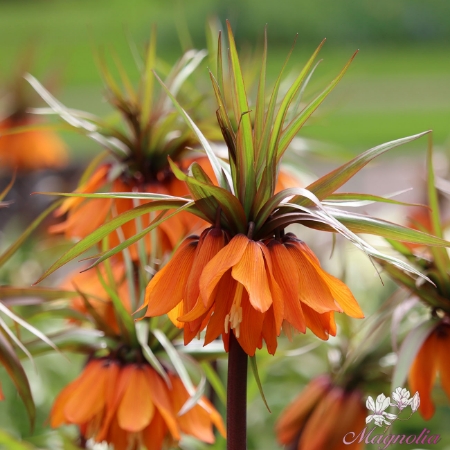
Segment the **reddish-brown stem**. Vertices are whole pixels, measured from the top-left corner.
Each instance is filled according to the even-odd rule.
[[[247,450],[246,420],[247,388],[247,366],[248,358],[246,354],[235,337],[233,332],[230,329],[227,390],[227,450]]]

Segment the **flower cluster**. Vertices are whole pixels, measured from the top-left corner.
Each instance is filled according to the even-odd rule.
[[[283,411],[278,420],[276,426],[277,439],[280,444],[291,445],[299,450],[331,450],[347,448],[358,450],[363,448],[365,442],[353,444],[349,446],[342,444],[344,435],[350,431],[363,429],[365,412],[361,391],[357,389],[347,391],[338,386],[334,385],[328,376],[321,376],[313,379],[296,399]]]
[[[177,415],[181,408],[190,397],[179,377],[170,373],[168,385],[151,366],[145,363],[136,363],[122,364],[111,359],[94,359],[89,362],[80,376],[64,388],[57,398],[52,408],[50,422],[52,427],[57,427],[65,423],[78,425],[83,437],[98,442],[106,442],[113,445],[115,450],[136,450],[144,447],[148,450],[155,450],[163,448],[163,443],[178,442],[182,433],[193,436],[210,444],[215,440],[212,427],[213,423],[223,436],[225,433],[224,426],[220,416],[207,399],[202,397],[198,403],[182,415]]]
[[[277,346],[277,339],[283,326],[290,326],[304,334],[307,327],[323,340],[337,333],[333,312],[344,312],[352,317],[361,318],[363,314],[352,294],[345,284],[323,270],[317,258],[306,244],[290,233],[279,239],[255,241],[239,233],[231,239],[222,229],[212,227],[205,230],[200,237],[192,236],[185,240],[174,254],[171,260],[151,281],[147,288],[145,302],[147,317],[168,313],[177,325],[184,328],[186,344],[206,327],[205,345],[221,335],[228,349],[228,334],[233,332],[245,352],[251,355],[266,342],[269,353],[273,354]]]

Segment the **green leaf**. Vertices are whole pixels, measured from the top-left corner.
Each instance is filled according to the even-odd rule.
[[[136,331],[135,327],[134,322],[130,314],[125,307],[118,293],[104,280],[102,275],[99,269],[97,267],[97,275],[100,282],[103,288],[106,292],[111,300],[114,306],[114,312],[118,323],[124,337],[132,346],[136,346],[138,341],[137,340]]]
[[[271,411],[265,397],[262,386],[259,376],[257,367],[256,356],[250,356],[250,364],[254,378],[258,387],[261,397],[269,413],[271,413]]]
[[[79,295],[83,301],[85,307],[89,315],[91,316],[96,328],[104,331],[105,335],[114,336],[116,334],[112,328],[108,324],[97,312],[96,308],[92,306],[91,302],[89,300],[87,295],[82,292],[77,288],[76,284],[72,281],[72,283],[76,291]],[[54,314],[54,311],[51,312]]]
[[[177,351],[173,345],[167,337],[161,330],[157,329],[150,330],[159,342],[166,352],[176,371],[184,385],[186,389],[191,397],[195,396],[196,390],[192,382],[180,356]]]
[[[26,374],[12,346],[4,335],[0,329],[0,362],[5,368],[16,387],[19,394],[26,408],[32,429],[34,426],[36,411],[35,406],[30,387]]]
[[[264,30],[264,44],[263,51],[262,62],[259,80],[257,97],[256,102],[256,106],[254,130],[255,145],[258,150],[260,142],[262,136],[264,127],[265,105],[265,91],[266,77],[267,55],[267,23]]]
[[[17,439],[3,430],[0,430],[0,448],[11,450],[35,450],[35,447],[30,444]]]
[[[356,51],[336,78],[328,85],[326,89],[304,108],[297,118],[292,121],[286,128],[279,142],[277,153],[278,162],[292,141],[292,140],[312,114],[332,91],[342,78],[358,52]],[[313,61],[311,61],[312,66]]]
[[[14,301],[8,302],[8,298],[9,299],[38,298],[48,300],[53,300],[73,298],[78,296],[77,292],[50,288],[42,288],[38,287],[30,288],[20,288],[4,286],[0,286],[0,298],[4,304],[14,303]]]
[[[190,189],[193,185],[201,187],[203,191],[213,198],[217,201],[232,227],[241,233],[245,233],[247,224],[245,213],[241,204],[237,198],[227,190],[217,186],[200,181],[183,173],[169,158],[169,161],[171,168],[175,175],[179,180],[185,181]],[[192,167],[197,167],[195,162]]]
[[[284,201],[295,196],[306,197],[304,196],[310,194],[306,189],[302,188],[287,188],[269,198],[266,202],[260,209],[257,213],[255,220],[255,226],[257,230],[265,223],[268,218],[279,205]]]
[[[182,116],[188,125],[197,137],[200,143],[204,149],[207,155],[219,184],[222,187],[226,187],[228,184],[224,175],[222,167],[217,157],[211,147],[209,143],[200,130],[181,106],[173,95],[167,87],[158,76],[155,72],[154,74],[155,76]]]
[[[98,330],[84,328],[74,327],[55,333],[47,335],[57,347],[62,351],[90,354],[95,351],[106,348],[113,349],[117,347],[117,345],[114,340],[105,338],[104,333]],[[49,347],[39,339],[37,339],[32,341],[26,342],[26,346],[33,355],[37,355],[46,353],[49,351]]]
[[[450,246],[450,242],[423,232],[405,227],[401,225],[370,216],[353,213],[349,213],[345,211],[333,210],[327,210],[330,214],[354,233],[364,233],[376,235],[390,239],[406,242],[415,243],[433,246],[446,247]],[[330,231],[330,227],[319,222],[309,223],[302,221],[301,223],[312,228]]]
[[[283,127],[288,110],[303,81],[313,65],[317,56],[325,42],[325,38],[320,44],[301,71],[283,99],[280,106],[274,122],[269,144],[268,157],[269,164],[276,164],[276,160],[279,160],[282,154],[278,149],[278,145],[285,133],[283,131]],[[312,113],[320,104],[341,78],[345,72],[346,68],[344,68],[339,77],[325,90],[326,94],[322,93],[312,104],[316,105],[310,112],[302,113],[300,117],[308,116],[303,120],[302,125],[295,127],[296,122],[294,119],[292,127],[293,127],[297,130],[289,141],[286,147],[297,133],[303,124]],[[286,133],[290,132],[290,127],[288,126]],[[304,110],[308,112],[309,106]],[[348,63],[346,67],[348,67],[350,63]]]
[[[430,230],[437,236],[443,238],[443,233],[439,210],[439,203],[435,183],[435,178],[433,166],[433,150],[432,133],[428,137],[427,162],[427,169],[428,175],[427,180],[428,200],[431,211],[431,216],[432,230]],[[447,294],[450,294],[450,282],[448,279],[448,273],[450,269],[450,259],[446,249],[432,248],[431,250],[435,264],[441,275],[441,277],[444,281],[445,290]]]
[[[136,332],[138,341],[141,346],[143,354],[146,359],[155,370],[164,380],[168,386],[171,386],[170,380],[165,370],[154,353],[153,352],[148,344],[149,330],[149,326],[148,321],[144,320],[136,322]]]
[[[418,352],[427,338],[439,323],[438,321],[433,321],[429,320],[424,322],[423,322],[414,328],[406,337],[402,344],[398,355],[398,359],[392,379],[391,388],[393,392],[397,387],[403,387],[407,377],[410,368]]]
[[[332,194],[325,199],[322,203],[332,206],[346,206],[357,207],[366,206],[377,202],[393,204],[405,206],[415,206],[422,207],[429,209],[426,205],[414,203],[410,203],[393,200],[390,198],[408,191],[409,189],[390,194],[388,197],[383,197],[369,194],[349,193],[338,193]]]
[[[341,212],[332,211],[332,215],[351,230],[352,232],[373,234],[387,238],[405,242],[422,244],[440,247],[446,247],[450,246],[450,242],[420,231],[405,227],[404,226],[373,217],[361,215],[353,213]]]
[[[368,150],[336,169],[317,180],[305,188],[316,195],[321,200],[327,198],[351,178],[373,159],[389,150],[403,144],[411,142],[429,133],[431,131],[426,131],[421,133],[392,141],[380,145]],[[290,201],[291,203],[304,204],[309,204],[304,198]]]
[[[30,324],[15,314],[9,309],[0,302],[0,311],[4,314],[11,318],[12,320],[20,325],[38,338],[40,339],[56,351],[59,352],[58,348],[55,345],[48,337]]]
[[[0,267],[4,265],[15,253],[32,233],[42,222],[47,216],[62,204],[63,200],[61,199],[51,205],[38,216],[26,229],[19,237],[0,257]]]
[[[155,67],[156,57],[156,27],[154,24],[151,29],[150,41],[148,45],[147,53],[145,63],[145,68],[142,81],[143,85],[143,96],[141,120],[141,125],[144,130],[149,121],[153,102],[153,96],[154,84],[153,71]]]
[[[224,385],[218,374],[214,369],[209,362],[203,361],[199,363],[208,381],[211,385],[218,397],[225,407],[226,405],[226,390]]]
[[[253,144],[253,134],[251,121],[243,77],[232,30],[229,22],[227,21],[228,36],[229,40],[232,76],[234,90],[238,116],[236,119],[238,126],[237,138],[238,144],[236,159],[239,181],[237,194],[243,205],[246,216],[248,218],[251,208],[256,189],[255,168],[254,169],[255,154]]]
[[[256,159],[257,185],[259,186],[263,172],[267,168],[270,134],[272,127],[277,101],[278,94],[282,79],[282,76],[292,54],[298,34],[286,58],[282,68],[279,74],[272,92],[265,118],[262,136],[259,141],[256,153]],[[273,192],[273,186],[270,191]]]
[[[126,211],[98,228],[93,232],[78,242],[67,252],[54,263],[40,278],[35,284],[39,283],[41,281],[62,266],[75,258],[99,242],[113,231],[128,222],[149,212],[161,210],[172,209],[185,205],[186,201],[175,200],[173,201],[166,200],[164,201],[156,201],[144,204],[130,210]]]
[[[8,184],[3,190],[0,194],[0,202],[3,201],[6,196],[9,192],[13,186],[16,178],[16,171],[14,171],[12,178],[11,176],[11,180]]]

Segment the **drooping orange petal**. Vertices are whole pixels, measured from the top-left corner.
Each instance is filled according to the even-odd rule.
[[[268,310],[272,303],[272,296],[269,285],[263,253],[259,245],[254,241],[250,240],[240,260],[232,267],[232,274],[233,278],[242,284],[245,288],[248,294],[250,302],[253,308],[263,313]]]
[[[195,437],[202,441],[210,444],[215,441],[210,414],[197,404],[184,414],[178,417],[178,421],[182,432]],[[173,388],[173,394],[172,398],[175,411],[179,411],[188,399],[189,395],[181,380],[175,376],[171,376],[171,381]]]
[[[190,322],[185,324],[184,331],[184,345],[186,345],[192,341],[196,337],[198,337],[200,332],[204,330],[208,323],[212,313],[213,308],[210,308],[210,310],[199,318],[194,322]]]
[[[150,384],[143,367],[136,365],[129,365],[124,368],[122,372],[128,372],[129,382],[123,396],[117,411],[117,418],[120,427],[129,432],[135,432],[142,431],[152,420],[155,408],[150,394],[153,388]]]
[[[184,327],[184,323],[178,320],[179,317],[183,315],[184,305],[183,306],[184,301],[182,301],[166,314],[168,315],[168,316],[171,321],[177,328],[181,329]]]
[[[313,379],[294,400],[286,408],[281,414],[276,424],[277,441],[282,444],[290,445],[303,427],[307,418],[309,417],[312,411],[319,401],[330,388],[330,381],[328,376],[320,376]]]
[[[49,233],[59,233],[64,232],[68,238],[77,239],[83,238],[103,224],[110,210],[111,204],[111,199],[93,199],[86,203],[81,204],[79,208],[72,212],[70,214],[66,221],[49,227]]]
[[[107,369],[102,360],[95,360],[88,363],[85,370],[81,376],[81,380],[73,391],[64,408],[64,414],[67,420],[72,423],[81,424],[87,422],[105,406],[105,384],[107,377]]]
[[[231,270],[227,270],[222,277],[217,287],[214,302],[214,310],[208,324],[205,337],[204,344],[206,345],[214,340],[221,334],[225,334],[225,318],[230,311],[236,288],[237,282],[231,277]]]
[[[202,397],[199,402],[199,406],[205,410],[208,414],[210,418],[212,423],[214,424],[221,435],[226,438],[226,431],[224,423],[222,417],[219,413],[211,403],[206,397]]]
[[[262,330],[262,335],[267,347],[268,353],[274,355],[277,348],[277,335],[278,337],[277,331],[273,309],[273,305],[265,314]]]
[[[50,423],[51,427],[55,428],[65,423],[69,423],[65,415],[64,410],[67,402],[73,395],[73,393],[81,382],[83,374],[86,372],[87,368],[86,367],[85,372],[76,379],[69,384],[60,392],[55,401],[52,407],[50,414]]]
[[[347,285],[321,268],[320,264],[314,254],[304,242],[296,244],[303,249],[306,256],[315,267],[319,275],[326,283],[334,299],[347,315],[356,318],[364,318],[364,315],[359,305]]]
[[[205,305],[208,304],[210,298],[224,273],[240,261],[247,246],[250,241],[247,237],[241,234],[238,234],[232,238],[228,244],[220,251],[216,255],[205,267],[200,278],[200,294]]]
[[[119,425],[117,415],[115,415],[111,423],[108,434],[105,440],[113,445],[114,450],[128,450],[132,447],[132,442],[136,440],[134,435],[122,429]]]
[[[198,241],[196,238],[188,238],[184,244],[180,246],[172,257],[168,264],[153,277],[146,289],[144,306],[147,306],[146,317],[156,316],[165,314],[171,310],[182,301],[186,283],[192,266]]]
[[[437,328],[435,332],[436,336],[436,347],[435,349],[437,365],[439,372],[441,385],[447,396],[450,400],[450,359],[449,355],[450,343],[450,325],[442,323]]]
[[[424,418],[428,420],[433,416],[435,409],[431,396],[432,387],[435,381],[438,367],[437,362],[437,353],[438,343],[436,337],[435,329],[425,341],[419,351],[409,371],[409,382],[410,390],[414,393],[418,390],[420,398],[420,402],[419,411]]]
[[[299,298],[299,277],[297,271],[292,269],[295,267],[295,262],[284,245],[273,239],[267,246],[271,256],[274,277],[283,293],[284,309],[283,318],[293,325],[299,331],[303,333],[307,330],[304,316]]]
[[[291,243],[286,243],[286,247],[294,260],[299,278],[299,284],[298,288],[300,301],[319,313],[323,313],[331,311],[341,311],[341,309],[336,303],[327,285],[317,271],[321,270],[319,266],[311,261],[297,244],[296,242]]]
[[[357,440],[351,444],[344,443],[344,437],[347,433],[352,432],[357,433],[365,428],[365,419],[367,415],[367,410],[362,401],[362,397],[361,393],[357,391],[344,394],[344,398],[341,409],[339,413],[339,417],[335,425],[334,432],[331,434],[326,447],[335,450],[359,450],[364,448],[365,444],[364,439],[360,442]]]
[[[243,350],[250,356],[254,356],[256,349],[261,347],[262,329],[265,314],[254,309],[248,298],[247,291],[243,290],[241,303],[242,311],[242,321],[239,327],[239,334],[234,330],[237,339]]]
[[[203,232],[200,238],[191,272],[186,287],[186,295],[184,300],[185,312],[189,312],[193,307],[199,297],[200,292],[200,288],[199,284],[201,275],[206,265],[225,245],[225,237],[223,231],[217,228],[210,228]]]
[[[172,436],[176,440],[180,440],[180,435],[178,425],[171,403],[167,386],[158,374],[150,367],[146,366],[145,369],[147,377],[152,388],[151,391],[151,399],[163,418]]]
[[[99,442],[105,440],[112,420],[116,413],[119,402],[122,397],[125,388],[125,384],[120,385],[119,380],[121,370],[118,363],[113,362],[109,362],[108,370],[108,374],[105,385],[105,415],[104,413],[102,424],[95,438]]]
[[[106,183],[108,174],[111,168],[111,164],[106,164],[99,167],[92,175],[86,183],[85,183],[78,189],[74,192],[83,193],[92,193],[96,191],[100,188]],[[84,201],[87,199],[80,197],[68,197],[62,204],[55,212],[55,216],[58,217],[62,215],[70,210],[75,208]]]
[[[335,387],[322,399],[313,411],[301,435],[299,443],[298,450],[322,450],[328,448],[327,443],[333,435],[334,429],[339,422],[340,415],[344,398],[344,394],[341,388]]]
[[[145,445],[146,450],[161,450],[163,447],[163,441],[167,434],[168,430],[166,423],[161,415],[157,409],[149,426],[146,427],[142,434],[143,442]]]
[[[333,312],[329,312],[321,314],[318,313],[307,305],[303,305],[303,311],[305,316],[306,326],[319,338],[327,341],[330,335],[334,336],[336,333],[336,328],[334,320]]]

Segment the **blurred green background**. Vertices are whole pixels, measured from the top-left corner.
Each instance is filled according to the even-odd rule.
[[[328,40],[321,54],[324,60],[316,71],[311,87],[313,92],[336,75],[356,49],[360,51],[346,76],[307,127],[303,128],[302,135],[328,144],[339,150],[327,155],[327,159],[341,159],[383,142],[430,129],[434,129],[434,140],[438,148],[446,151],[450,133],[450,2],[443,0],[282,0],[278,2],[257,0],[191,0],[184,2],[145,0],[1,0],[0,5],[1,83],[8,82],[26,48],[32,45],[36,50],[32,73],[40,79],[50,70],[61,74],[57,95],[67,106],[99,114],[107,113],[110,109],[102,98],[103,86],[93,52],[115,50],[132,74],[136,72],[128,44],[129,38],[140,47],[149,39],[151,25],[156,23],[158,31],[158,55],[171,63],[181,55],[183,45],[191,39],[197,49],[205,46],[205,25],[208,18],[217,16],[222,23],[228,18],[231,22],[239,45],[243,49],[261,44],[264,25],[268,24],[269,46],[269,71],[273,76],[279,70],[296,34],[300,35],[291,62],[299,68],[325,36]],[[260,371],[267,369],[263,378],[269,403],[274,406],[272,416],[266,412],[253,385],[250,397],[256,400],[250,408],[249,416],[251,448],[269,450],[274,448],[272,425],[277,414],[296,393],[295,386],[298,382],[298,392],[308,377],[316,375],[325,369],[325,349],[316,355],[307,356],[301,361],[292,359],[282,364],[279,357],[275,361],[263,355]],[[68,367],[55,358],[41,364],[40,375],[53,381],[48,396],[64,384],[59,377],[73,378],[76,365]],[[67,135],[73,158],[79,162],[97,151],[99,147],[83,138]],[[443,432],[449,413],[448,406],[442,406],[429,428],[435,433]],[[394,152],[407,158],[425,149],[426,142],[421,140]],[[23,413],[22,405],[10,410],[7,426],[13,427],[11,416]],[[40,402],[44,410],[49,407],[49,399],[42,395]],[[441,445],[432,448],[449,449],[449,436]],[[28,426],[24,415],[22,431],[25,435]],[[5,390],[12,389],[1,373]],[[9,413],[3,410],[0,415],[5,420]],[[418,429],[425,423],[416,419]]]

